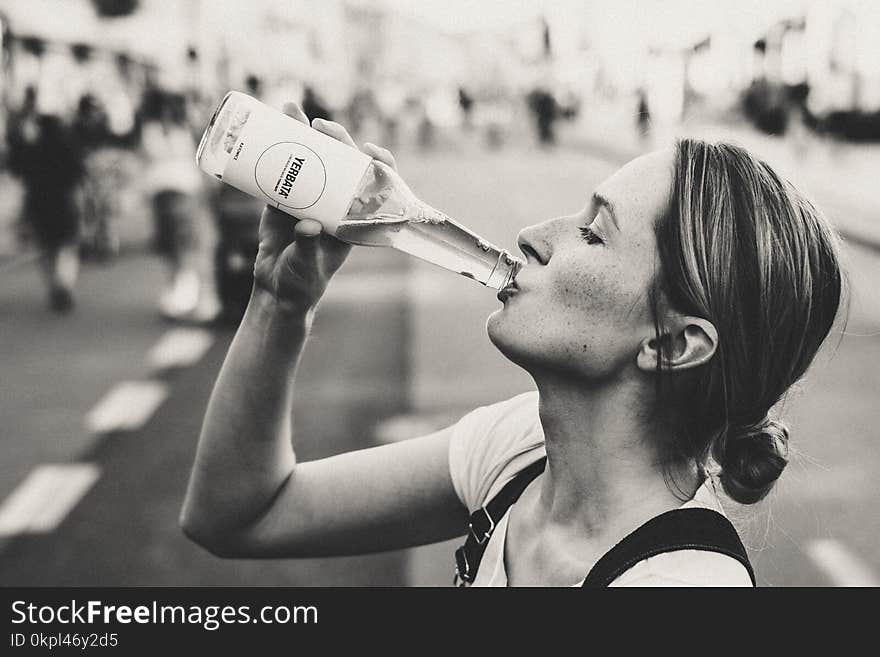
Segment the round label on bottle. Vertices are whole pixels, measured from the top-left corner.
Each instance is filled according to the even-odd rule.
[[[265,149],[258,159],[254,171],[256,182],[260,189],[273,204],[295,210],[307,209],[314,205],[323,195],[326,185],[326,168],[320,156],[312,149],[298,142],[279,142]]]

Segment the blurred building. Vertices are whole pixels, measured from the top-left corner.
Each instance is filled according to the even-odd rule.
[[[841,110],[879,111],[880,105],[880,7],[877,3],[854,0],[840,0],[836,2],[813,3],[806,14],[805,34],[807,75],[811,89],[809,100],[811,110],[818,113]]]
[[[478,103],[521,98],[539,84],[570,103],[633,98],[644,93],[654,122],[678,122],[694,103],[710,108],[731,108],[757,79],[785,87],[808,86],[807,102],[812,113],[880,110],[880,5],[866,0],[747,0],[706,3],[683,0],[571,0],[469,3],[464,0],[409,2],[402,0],[251,0],[247,3],[204,0],[137,0],[130,16],[99,18],[93,0],[0,0],[0,13],[11,61],[4,69],[4,94],[14,99],[28,83],[40,86],[44,104],[69,105],[87,87],[106,89],[132,83],[124,78],[151,76],[165,87],[196,90],[212,99],[230,88],[242,88],[248,75],[260,76],[270,104],[301,96],[307,85],[331,108],[343,108],[357,92],[369,89],[389,112],[414,98],[431,104],[438,119],[452,118],[458,88],[466,88]],[[80,43],[93,49],[85,62],[71,57],[70,46]],[[44,52],[25,49],[23,37],[41,40]],[[120,55],[128,62],[128,72],[121,76]]]

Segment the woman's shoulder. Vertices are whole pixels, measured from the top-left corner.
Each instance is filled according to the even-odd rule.
[[[625,572],[612,583],[612,587],[702,587],[752,587],[752,582],[746,567],[736,559],[723,553],[696,549],[688,549],[662,553],[641,561]]]
[[[534,434],[536,428],[540,428],[538,420],[538,392],[528,391],[502,401],[479,407],[463,416],[455,425],[455,433],[462,437],[489,437],[490,441],[481,440],[481,442],[491,442],[494,447],[502,448],[507,445],[513,445],[523,441],[532,442],[536,440],[543,442],[543,433],[538,439]]]
[[[723,587],[752,586],[752,581],[747,569],[738,559],[721,552],[698,549],[684,549],[661,553],[643,560],[621,575],[612,585],[617,586],[694,586]],[[727,514],[719,498],[713,479],[707,479],[697,490],[692,498],[681,505],[680,509],[700,508],[715,511],[726,518]]]
[[[462,502],[471,510],[478,508],[504,483],[529,463],[544,455],[543,446],[544,438],[538,416],[538,395],[536,391],[529,391],[503,401],[480,407],[467,414],[453,426],[450,440],[449,457],[450,473],[457,493]]]

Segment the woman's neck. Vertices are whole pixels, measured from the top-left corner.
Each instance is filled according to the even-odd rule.
[[[641,381],[619,382],[609,385],[585,387],[582,382],[537,380],[539,393],[539,415],[544,432],[548,462],[537,503],[535,521],[586,537],[613,536],[632,529],[653,516],[680,505],[685,500],[670,490],[657,446],[666,438],[653,420],[647,402],[652,394]],[[688,498],[692,496],[699,483],[695,472],[682,469],[674,474],[674,480]]]

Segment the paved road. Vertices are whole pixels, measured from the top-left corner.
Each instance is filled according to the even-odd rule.
[[[163,370],[151,363],[150,351],[175,329],[157,319],[153,302],[164,272],[151,257],[139,256],[124,259],[107,268],[88,267],[81,281],[77,314],[63,319],[48,316],[36,291],[36,272],[22,267],[3,279],[3,369],[17,373],[15,384],[3,397],[3,495],[16,500],[16,490],[28,489],[26,476],[44,464],[75,463],[91,465],[100,476],[52,533],[24,532],[7,538],[0,554],[0,583],[29,585],[187,585],[206,584],[363,585],[402,584],[405,562],[399,553],[360,558],[288,562],[227,562],[211,557],[187,541],[177,527],[177,518],[203,412],[211,387],[231,337],[230,330],[207,335],[213,344],[196,365]],[[311,459],[368,445],[376,422],[404,407],[406,393],[405,332],[403,294],[390,288],[382,305],[353,303],[346,281],[367,274],[404,281],[405,257],[388,252],[367,252],[350,262],[336,294],[329,297],[315,321],[316,339],[311,341],[302,365],[302,376],[312,384],[298,396],[296,434],[309,437],[296,443],[300,458]],[[115,417],[150,403],[135,390],[120,404],[99,403],[122,382],[148,383],[165,391],[165,398],[144,425],[132,431],[112,431],[96,435],[87,426],[100,407],[104,426],[111,426]],[[48,506],[70,492],[70,484],[60,476],[49,483]],[[40,497],[41,486],[30,486],[33,496]]]
[[[164,274],[156,261],[147,255],[128,255],[106,267],[86,267],[75,315],[58,319],[45,313],[36,271],[25,265],[0,276],[0,357],[4,371],[0,401],[0,537],[0,583],[32,585],[177,585],[218,584],[351,585],[446,584],[450,580],[450,544],[359,558],[292,561],[224,561],[211,557],[181,537],[176,520],[205,402],[231,336],[228,331],[180,333],[157,319],[152,304]],[[321,308],[302,363],[300,393],[294,412],[300,459],[316,458],[429,428],[473,407],[530,388],[530,379],[495,352],[484,335],[485,317],[498,305],[490,291],[389,251],[360,249],[344,267]],[[880,383],[880,259],[874,251],[850,248],[854,294],[848,332],[828,348],[806,381],[786,404],[798,455],[769,503],[736,512],[763,585],[840,584],[853,577],[866,582],[880,573],[878,485],[872,474],[878,467],[876,398]],[[423,199],[445,209],[500,245],[512,248],[518,227],[580,206],[597,183],[614,169],[613,163],[580,153],[534,153],[515,149],[497,154],[453,153],[401,157],[403,173]],[[157,344],[167,357],[169,342],[195,351],[194,363],[174,369],[158,367]],[[93,428],[126,421],[120,414],[139,405],[146,410],[131,429],[96,434]]]

